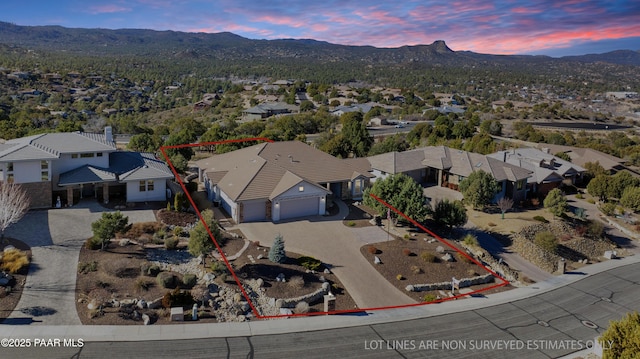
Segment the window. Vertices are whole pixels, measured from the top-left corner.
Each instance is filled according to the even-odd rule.
[[[142,180],[144,181],[139,181],[139,191],[142,192],[146,191],[146,181]]]
[[[8,164],[7,162],[7,172],[12,172],[14,170],[14,166],[13,162],[9,162]]]
[[[103,155],[103,153],[101,152],[99,152],[97,153],[96,154],[97,157],[102,157]]]
[[[524,181],[523,180],[519,180],[518,182],[517,180],[517,185],[516,189],[518,190],[522,190]]]
[[[48,170],[47,172],[46,170],[41,172],[41,181],[48,181],[49,179],[49,175]]]
[[[41,160],[41,170],[48,170],[48,161],[43,160],[42,162]]]
[[[72,154],[71,153],[71,158],[74,159],[78,158],[78,154],[76,153]]]
[[[9,183],[13,183],[14,181],[14,177],[13,173],[11,173],[7,175],[7,182]]]
[[[95,154],[93,153],[83,153],[79,155],[81,156],[79,157],[84,158],[93,158]]]
[[[354,194],[360,194],[362,191],[362,180],[358,179],[354,181]]]
[[[152,180],[147,180],[147,191],[154,191],[154,181]]]
[[[304,190],[304,186],[299,186],[299,190],[298,188],[299,192],[303,192]]]

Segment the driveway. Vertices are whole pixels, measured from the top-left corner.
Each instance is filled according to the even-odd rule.
[[[276,235],[281,234],[285,242],[286,250],[314,257],[330,265],[332,271],[340,280],[354,300],[359,308],[375,308],[413,303],[417,303],[386,280],[360,252],[360,247],[366,244],[387,241],[387,234],[382,229],[375,227],[350,228],[345,226],[341,221],[348,213],[348,206],[340,201],[336,201],[340,208],[340,213],[330,218],[317,216],[306,219],[286,222],[275,224],[270,222],[242,223],[233,227],[241,230],[249,240],[260,240],[261,245],[271,246]]]
[[[10,227],[6,232],[6,236],[18,239],[32,247],[32,261],[21,298],[15,310],[4,323],[8,324],[29,323],[33,322],[48,325],[64,325],[81,324],[76,311],[76,280],[79,251],[86,239],[92,235],[91,223],[100,218],[105,209],[93,200],[86,200],[71,208],[29,211],[21,221]],[[152,210],[132,210],[123,212],[129,218],[129,222],[156,221]]]

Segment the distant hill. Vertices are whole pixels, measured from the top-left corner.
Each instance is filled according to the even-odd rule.
[[[164,56],[227,60],[261,58],[276,59],[274,58],[306,59],[316,62],[354,62],[374,64],[399,64],[428,63],[432,65],[459,66],[534,66],[550,62],[578,61],[585,63],[605,62],[623,65],[640,66],[640,52],[624,50],[594,55],[574,56],[557,59],[545,56],[532,56],[516,55],[512,56],[480,54],[467,51],[452,51],[444,41],[437,41],[430,45],[406,46],[395,48],[378,48],[370,46],[346,46],[308,39],[252,40],[228,32],[218,33],[189,33],[173,31],[161,31],[137,29],[123,29],[119,30],[68,28],[57,26],[20,26],[5,22],[0,22],[0,45],[4,45],[32,50],[63,51],[88,55],[119,55],[117,54]]]

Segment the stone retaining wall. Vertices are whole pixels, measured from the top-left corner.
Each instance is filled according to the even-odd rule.
[[[314,303],[323,299],[324,295],[326,295],[329,291],[330,286],[328,282],[324,282],[321,288],[311,293],[301,296],[293,298],[281,299],[276,299],[275,306],[278,308],[294,308],[300,302],[304,301],[310,304]]]
[[[518,234],[511,235],[513,241],[512,248],[514,252],[516,252],[525,259],[547,272],[552,273],[556,272],[558,268],[558,263],[560,256],[550,253],[542,249],[531,241]]]
[[[405,290],[413,292],[440,290],[451,289],[452,287],[452,282],[441,282],[439,283],[423,284],[419,284],[409,285],[405,287]],[[470,278],[466,278],[460,279],[459,288],[469,287],[473,285],[485,284],[493,282],[495,278],[492,274],[486,274],[486,275]]]
[[[484,248],[477,246],[471,246],[467,245],[463,242],[459,242],[458,244],[465,248],[469,252],[475,256],[482,264],[492,270],[515,286],[520,286],[522,285],[520,276],[518,272],[514,270],[504,263],[499,261]]]

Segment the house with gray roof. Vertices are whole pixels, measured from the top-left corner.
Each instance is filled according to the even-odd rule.
[[[298,106],[292,105],[287,104],[282,102],[265,102],[267,103],[262,103],[250,108],[243,111],[243,115],[244,119],[251,120],[262,119],[277,115],[290,113],[299,111]]]
[[[532,175],[528,178],[527,183],[530,193],[534,193],[539,195],[544,196],[551,190],[558,187],[563,183],[570,184],[575,184],[581,182],[586,169],[575,164],[557,157],[545,151],[533,148],[519,148],[496,152],[487,156],[512,164],[531,171]]]
[[[127,202],[155,201],[166,200],[166,181],[175,177],[167,165],[150,154],[117,150],[111,134],[111,128],[107,127],[104,134],[78,132],[66,133],[47,133],[10,140],[0,144],[0,181],[20,183],[30,197],[32,208],[48,208],[54,206],[58,198],[64,203],[71,205],[80,198],[89,197],[101,198],[107,204],[111,196],[118,194],[125,196]]]
[[[263,143],[231,152],[217,155],[194,162],[198,169],[200,181],[204,184],[210,200],[221,205],[232,217],[236,223],[258,221],[277,221],[308,216],[324,215],[331,198],[345,199],[347,198],[360,199],[364,189],[372,175],[368,171],[369,167],[336,158],[299,141],[286,141],[282,142]]]
[[[367,158],[371,165],[372,173],[375,177],[372,182],[380,178],[385,178],[392,174],[403,173],[409,176],[419,183],[431,183],[457,190],[460,182],[475,171],[485,171],[501,184],[501,190],[494,199],[496,201],[505,196],[517,201],[524,200],[526,196],[526,188],[527,178],[533,174],[529,170],[480,154],[454,149],[444,146],[430,146],[403,152],[391,152],[373,156]]]

